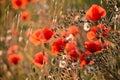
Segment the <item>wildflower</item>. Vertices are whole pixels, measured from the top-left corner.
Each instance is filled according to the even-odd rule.
[[[37,46],[38,44],[39,46],[42,36],[42,30],[40,29],[35,31],[34,30],[33,34],[30,35],[30,40],[33,44]]]
[[[63,41],[65,40],[60,38],[56,40],[52,45],[52,55],[58,54],[59,52],[63,51],[66,45],[65,41]]]
[[[17,45],[12,45],[14,46],[10,46],[8,50],[8,54],[11,54],[16,52],[19,48],[19,46]]]
[[[61,36],[64,37],[68,37],[69,36],[68,31],[69,30],[64,30],[61,32]],[[72,35],[72,34],[71,33],[71,35]]]
[[[98,39],[97,41],[91,41],[85,42],[85,47],[88,51],[92,52],[96,52],[101,50],[102,48],[101,47],[101,43]]]
[[[42,68],[44,64],[47,64],[47,54],[45,52],[44,54],[41,52],[40,52],[36,54],[34,59],[32,60],[35,65],[41,68],[41,66]]]
[[[72,60],[76,62],[78,57],[79,57],[79,53],[80,54],[77,49],[75,44],[73,43],[68,43],[66,44],[66,48],[68,51],[68,55],[71,59]]]
[[[92,53],[88,51],[86,52],[81,54],[80,57],[80,67],[83,68],[86,66],[84,65],[90,64],[90,65],[94,64],[94,61],[93,61],[89,59],[87,59],[90,54],[92,54]]]
[[[43,35],[44,39],[43,40],[44,42],[48,42],[52,37],[54,33],[52,33],[54,32],[46,27],[43,29]]]
[[[89,31],[90,30],[90,26],[89,23],[85,22],[84,25],[84,29],[85,31]]]
[[[68,52],[68,55],[71,57],[69,58],[75,62],[77,62],[77,60],[79,56],[80,52],[79,54],[78,50],[72,50]]]
[[[79,34],[79,30],[78,27],[73,25],[74,26],[69,26],[67,30],[61,32],[62,36],[67,36],[67,37],[71,36],[71,37],[76,35]]]
[[[16,65],[21,61],[22,57],[22,55],[18,54],[12,54],[8,56],[8,61],[13,64]]]
[[[52,38],[53,34],[54,34],[52,30],[51,30],[46,27],[42,30],[37,30],[34,32],[32,32],[34,33],[30,35],[30,41],[35,45],[39,45],[41,42],[46,43],[47,42]]]
[[[93,52],[101,51],[101,49],[107,49],[107,48],[110,44],[111,43],[105,40],[104,41],[103,43],[99,40],[96,41],[91,41],[85,42],[85,47],[88,51]]]
[[[74,26],[70,26],[68,29],[68,34],[71,34],[75,36],[75,35],[79,33],[79,31],[78,27],[73,25]]]
[[[102,18],[106,16],[106,10],[99,6],[95,4],[94,4],[87,10],[86,15],[87,19],[94,21],[97,21]]]
[[[61,60],[59,62],[59,67],[61,68],[65,68],[67,65],[65,61]]]
[[[93,31],[89,31],[87,34],[87,35],[88,40],[92,40],[97,37],[96,36],[96,35]]]
[[[68,43],[66,44],[66,48],[69,52],[71,50],[75,50],[76,48],[76,43],[74,42],[70,42],[72,43]]]
[[[91,29],[87,34],[87,38],[90,40],[94,39],[95,38],[103,37],[108,36],[108,34],[111,28],[110,27],[106,27],[102,24],[100,24],[96,26],[93,26]],[[99,34],[96,33],[101,33]]]
[[[18,9],[18,8],[25,9],[26,5],[26,1],[24,0],[12,0],[12,2],[13,8]]]
[[[26,11],[25,11],[21,13],[20,18],[22,20],[29,20],[31,18],[29,13]]]

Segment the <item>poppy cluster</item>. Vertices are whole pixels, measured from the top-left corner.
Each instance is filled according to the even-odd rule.
[[[101,51],[103,49],[107,49],[107,48],[110,44],[110,42],[105,40],[104,40],[103,44],[100,40],[95,40],[97,41],[89,41],[85,42],[85,48],[89,51],[93,53],[99,51]]]
[[[85,52],[81,54],[80,55],[80,64],[81,68],[84,68],[87,64],[92,65],[90,64],[94,64],[94,62],[91,58],[90,60],[90,56],[94,53],[101,51],[103,49],[107,49],[110,44],[110,42],[106,40],[101,41],[101,40],[100,38],[108,36],[109,32],[111,28],[102,24],[98,24],[98,25],[92,27],[90,31],[88,32],[87,33],[87,37],[89,41],[87,41],[85,42],[85,46],[86,52]],[[105,17],[106,15],[106,10],[104,9],[100,6],[96,4],[93,4],[86,12],[86,17],[87,19],[92,21],[96,21],[100,20],[100,19]]]
[[[78,50],[77,51],[76,43],[74,42],[69,42],[71,43],[67,43],[66,46],[67,54],[71,59],[72,60],[75,62],[77,62],[78,59],[80,54]]]
[[[7,58],[9,62],[15,65],[17,65],[22,59],[22,55],[20,54],[18,54],[19,46],[17,45],[12,45],[14,46],[10,46],[8,49],[8,57]]]
[[[85,47],[87,51],[84,53],[80,54],[80,65],[82,69],[83,67],[84,69],[85,65],[89,64],[90,65],[94,64],[94,61],[91,59],[89,59],[89,56],[96,52],[98,52],[102,50],[103,49],[108,49],[108,47],[110,44],[110,42],[106,40],[104,40],[104,42],[99,41],[101,40],[98,40],[94,41],[89,41],[85,42]]]
[[[81,68],[85,68],[85,65],[89,64],[90,65],[94,64],[94,61],[90,59],[88,59],[88,55],[89,57],[92,53],[88,51],[86,52],[81,54],[80,57],[80,66]]]
[[[12,4],[14,9],[20,9],[18,8],[25,9],[26,7],[26,1],[24,0],[12,0]]]
[[[52,37],[54,34],[54,32],[50,29],[46,27],[44,27],[43,30],[40,29],[33,32],[30,36],[30,40],[34,45],[38,45],[42,42],[45,43],[49,42],[49,41]]]
[[[107,27],[102,24],[100,24],[96,26],[93,26],[91,29],[87,34],[88,41],[89,40],[93,40],[94,38],[98,38],[108,36],[109,32],[111,28],[112,27]]]
[[[52,46],[52,53],[51,53],[53,56],[60,53],[61,52],[65,52],[69,59],[75,61],[73,62],[77,62],[79,58],[80,62],[81,69],[82,68],[83,68],[88,64],[95,64],[93,63],[95,62],[90,59],[87,58],[94,53],[102,50],[103,49],[107,49],[107,48],[110,44],[111,43],[105,40],[103,42],[100,40],[95,40],[94,42],[94,39],[100,39],[102,37],[108,36],[109,30],[110,32],[110,27],[106,27],[106,26],[102,24],[98,24],[98,25],[92,27],[90,31],[87,33],[87,37],[89,41],[85,42],[85,47],[86,51],[82,53],[81,54],[77,48],[77,45],[74,39],[75,36],[80,33],[79,28],[77,26],[73,25],[70,26],[66,29],[62,31],[60,37],[56,39],[53,41]],[[37,46],[38,45],[41,43],[48,43],[52,38],[54,34],[54,32],[50,29],[47,27],[42,28],[44,29],[39,29],[30,34],[29,33],[25,33],[28,35],[28,34],[30,35],[29,39],[33,44]],[[89,20],[93,21],[97,21],[106,16],[106,10],[99,6],[99,5],[94,4],[86,11],[86,15],[85,17]],[[21,59],[22,59],[22,55],[18,54],[16,54],[16,50],[18,50],[19,46],[15,45],[16,46],[12,46],[8,49],[8,53],[10,54],[8,57],[8,61],[15,65],[18,64]],[[48,59],[47,57],[47,53],[45,52],[38,52],[37,54],[36,52],[34,59],[33,57],[32,61],[35,65],[39,67],[43,67],[44,64],[47,64]],[[36,0],[11,0],[12,2],[13,8],[18,9],[25,9],[27,4],[31,2],[36,2]],[[28,20],[32,17],[30,15],[27,11],[25,11],[20,14],[20,19],[23,20]]]
[[[16,9],[20,9],[18,8],[22,9],[25,9],[28,3],[32,2],[36,2],[36,0],[11,0],[13,8]]]
[[[69,43],[69,41],[71,42],[72,39],[74,38],[75,35],[79,34],[79,30],[77,26],[74,25],[68,27],[68,29],[66,31],[62,31],[61,35],[62,34],[62,36],[60,36],[61,38],[59,38],[57,40],[53,42],[53,44],[52,44],[52,53],[53,55],[58,54],[60,52],[64,51],[65,48],[66,48],[66,44],[68,46],[69,44],[66,43]],[[72,51],[71,52],[69,52],[70,54],[73,55],[73,52]],[[76,52],[76,50],[74,49],[74,52]],[[65,36],[63,37],[63,36]],[[63,38],[62,37],[63,37]],[[65,38],[64,38],[65,37]],[[68,47],[67,47],[68,48]],[[70,49],[69,50],[70,50]],[[73,49],[72,49],[73,50]]]

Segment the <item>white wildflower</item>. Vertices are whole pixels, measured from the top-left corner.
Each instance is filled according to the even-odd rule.
[[[85,31],[89,31],[90,30],[90,26],[89,23],[85,22],[84,25],[84,29]]]
[[[67,64],[66,63],[65,61],[60,61],[59,64],[60,69],[61,68],[65,68]]]

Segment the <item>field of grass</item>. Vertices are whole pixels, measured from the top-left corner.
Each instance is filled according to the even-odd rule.
[[[120,80],[120,0],[0,0],[0,80]]]

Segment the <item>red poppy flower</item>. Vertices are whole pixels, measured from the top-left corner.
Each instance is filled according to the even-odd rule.
[[[94,4],[87,10],[86,15],[86,17],[90,20],[95,21],[100,20],[98,19],[102,18],[106,16],[106,10],[99,6],[95,4]]]
[[[48,64],[47,63],[48,58],[47,60],[47,54],[45,53],[43,54],[40,52],[36,54],[34,60],[33,58],[33,62],[36,66],[41,67],[43,67],[44,64]]]
[[[42,35],[42,30],[40,29],[41,30],[37,30],[33,32],[34,33],[30,35],[30,41],[35,45],[39,45],[41,41]]]
[[[61,34],[61,36],[65,36],[65,37],[70,35],[68,33],[66,29],[66,31],[62,31]]]
[[[94,64],[94,61],[87,59],[88,55],[93,54],[90,52],[84,52],[86,53],[82,53],[80,56],[80,67],[83,68],[86,66],[84,65],[90,64],[92,64],[90,65]]]
[[[10,46],[8,50],[8,54],[16,53],[16,52],[19,48],[19,46],[17,45],[12,45],[14,46]]]
[[[106,27],[102,24],[98,24],[100,25],[94,26],[90,29],[92,30],[87,33],[87,37],[90,41],[91,40],[95,38],[99,38],[100,36],[103,37],[108,36],[109,30],[110,32],[111,27]],[[97,31],[98,32],[101,31],[101,33],[97,35]]]
[[[20,18],[22,20],[29,20],[31,18],[29,13],[25,11],[21,13]]]
[[[101,49],[107,49],[107,48],[110,44],[110,42],[105,40],[104,41],[103,43],[99,40],[95,41],[91,41],[85,42],[85,47],[88,51],[93,52],[101,51]]]
[[[87,34],[87,35],[88,40],[92,40],[97,37],[96,36],[96,35],[93,31],[89,31]]]
[[[103,37],[108,36],[109,30],[110,32],[111,27],[106,27],[102,24],[101,24],[97,25],[98,29],[100,29],[101,27],[102,33],[102,35]]]
[[[72,43],[68,43],[66,44],[66,48],[68,52],[68,56],[73,60],[76,62],[78,58],[80,53],[79,52],[76,47],[76,45],[73,41]]]
[[[43,40],[44,42],[48,42],[52,37],[54,33],[53,32],[52,30],[47,28],[46,26],[43,30],[43,35],[44,39]]]
[[[80,31],[79,31],[78,27],[73,25],[74,26],[69,26],[67,30],[64,30],[61,32],[61,36],[64,37],[64,36],[67,37],[71,35],[75,36],[75,35],[79,34]]]
[[[22,57],[22,55],[18,54],[12,54],[8,56],[8,61],[13,64],[16,65],[21,61]]]
[[[45,27],[43,30],[37,30],[33,32],[34,33],[30,35],[30,41],[35,45],[39,45],[42,41],[44,43],[49,41],[52,37],[54,33],[53,32],[53,31]]]
[[[68,51],[72,50],[76,50],[76,45],[73,41],[73,43],[68,43],[66,44],[66,48]]]
[[[70,55],[71,60],[74,60],[72,61],[77,62],[77,60],[79,56],[80,53],[79,52],[76,48],[75,50],[70,50],[68,53],[69,57]]]
[[[24,0],[12,0],[12,2],[13,8],[18,9],[18,8],[25,9],[26,5],[26,1]]]
[[[79,31],[78,27],[73,25],[74,26],[70,26],[68,29],[68,34],[70,35],[71,34],[75,36],[75,35],[79,33]]]
[[[96,52],[101,50],[102,49],[100,40],[96,40],[98,41],[91,41],[85,42],[85,47],[88,51],[92,52]]]
[[[59,52],[63,51],[66,45],[66,43],[64,39],[59,38],[59,39],[56,40],[52,45],[52,55],[58,54]]]

